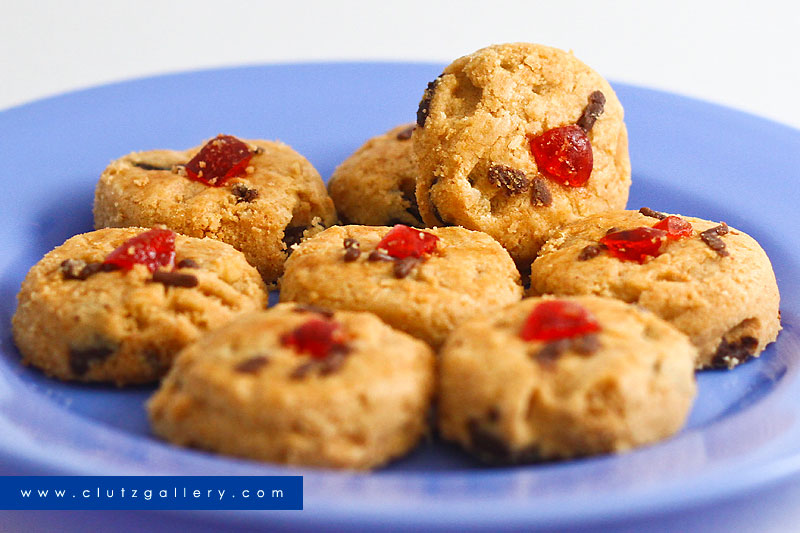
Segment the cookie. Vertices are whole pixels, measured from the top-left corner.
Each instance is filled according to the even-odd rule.
[[[375,468],[412,450],[426,429],[426,417],[434,390],[434,355],[425,344],[386,325],[372,314],[322,310],[291,304],[281,304],[265,312],[251,313],[213,332],[180,353],[175,365],[147,406],[154,433],[174,443],[237,456],[287,464],[352,469]]]
[[[612,299],[589,296],[559,299],[531,297],[487,316],[467,321],[455,330],[440,351],[438,412],[441,437],[458,443],[481,460],[495,464],[512,464],[569,458],[622,451],[664,439],[678,431],[687,419],[696,390],[694,372],[695,348],[683,334],[653,314]]]
[[[579,217],[625,206],[631,181],[626,128],[623,119],[623,108],[608,82],[568,52],[527,42],[490,46],[452,62],[437,79],[428,84],[419,107],[413,141],[419,169],[416,194],[421,217],[427,226],[458,225],[488,233],[507,249],[522,270],[528,267],[551,230]]]
[[[302,243],[287,262],[285,273],[280,283],[280,301],[294,301],[336,309],[373,312],[390,325],[425,341],[435,348],[441,345],[448,333],[460,322],[480,312],[488,312],[520,299],[522,291],[517,270],[507,252],[488,235],[458,227],[433,229],[422,232],[399,224],[393,228],[361,226],[338,226],[330,228]]]
[[[267,300],[266,288],[258,272],[231,246],[215,240],[186,237],[164,229],[114,228],[74,236],[44,256],[27,274],[18,297],[18,306],[12,321],[14,339],[26,363],[38,367],[48,375],[62,379],[91,382],[111,382],[121,385],[156,381],[165,373],[177,352],[205,332],[224,324],[243,312],[265,308]]]
[[[267,283],[273,283],[283,271],[283,263],[294,245],[306,235],[336,223],[335,208],[318,173],[306,159],[285,144],[263,140],[242,141],[230,136],[219,136],[203,146],[184,151],[158,150],[132,153],[111,163],[101,176],[95,191],[94,218],[96,228],[137,226],[148,227],[161,224],[186,235],[197,237],[210,237],[226,242],[242,252],[250,263],[257,268]]]
[[[640,211],[618,211],[592,216],[562,228],[543,247],[531,270],[531,294],[581,295],[590,294],[613,297],[650,310],[689,336],[699,351],[697,368],[731,368],[759,354],[767,345],[775,340],[780,329],[778,287],[769,259],[759,244],[745,233],[721,223],[689,217],[670,216],[645,208]]]
[[[417,206],[415,193],[417,170],[411,139],[415,124],[407,124],[393,128],[384,134],[370,139],[340,165],[336,168],[328,184],[328,191],[335,204],[339,218],[343,224],[373,225],[377,226],[403,224],[424,228]]]

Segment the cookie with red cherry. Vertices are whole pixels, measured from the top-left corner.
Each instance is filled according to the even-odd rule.
[[[102,174],[95,190],[94,217],[95,228],[136,226],[147,227],[162,224],[180,233],[195,237],[210,237],[226,242],[242,252],[250,263],[257,268],[267,283],[273,283],[282,274],[284,261],[302,238],[337,222],[335,208],[318,173],[307,159],[283,143],[263,140],[242,140],[230,135],[219,135],[200,146],[183,151],[157,150],[131,153],[111,163]]]
[[[154,382],[164,375],[178,351],[205,332],[228,322],[243,312],[264,308],[267,302],[266,288],[257,270],[248,264],[244,256],[232,247],[217,240],[187,237],[163,228],[109,228],[75,236],[45,255],[27,274],[18,297],[18,305],[12,320],[13,337],[25,363],[39,368],[49,375],[60,379],[90,382],[109,382],[120,385]]]
[[[416,124],[406,124],[395,127],[383,134],[369,139],[335,169],[328,184],[328,191],[335,204],[339,218],[343,224],[355,224],[389,226],[400,223],[416,227],[424,227],[417,207],[415,194],[417,171],[416,161],[413,151],[411,137]]]
[[[455,442],[481,460],[493,464],[513,464],[553,460],[624,451],[665,439],[679,431],[688,416],[696,391],[694,372],[696,349],[684,334],[651,313],[611,298],[587,297],[527,298],[492,314],[466,322],[454,330],[439,353],[438,427],[441,437]]]
[[[775,341],[780,330],[779,293],[770,260],[760,245],[749,235],[724,223],[658,212],[647,207],[637,211],[614,211],[588,217],[559,229],[542,248],[531,269],[531,294],[580,295],[592,294],[616,298],[650,310],[688,335],[698,349],[697,368],[731,368],[760,354],[769,343]]]
[[[426,344],[388,326],[372,314],[330,310],[294,304],[281,304],[266,311],[248,314],[212,332],[184,350],[147,406],[154,433],[178,445],[191,446],[225,454],[278,463],[346,469],[373,469],[412,450],[427,429],[427,416],[434,390],[434,355]]]
[[[529,266],[552,229],[585,215],[625,207],[631,182],[627,137],[622,107],[612,88],[601,76],[570,53],[558,49],[530,43],[493,45],[453,61],[425,90],[419,105],[413,141],[419,167],[416,194],[421,217],[427,226],[458,225],[487,233],[500,242],[523,270]]]
[[[280,282],[280,301],[293,301],[335,309],[372,312],[393,327],[419,338],[437,348],[458,323],[478,313],[488,312],[520,299],[522,294],[519,274],[509,255],[494,239],[483,233],[456,227],[419,230],[402,224],[392,228],[367,226],[334,226],[304,241],[287,261],[285,273]]]

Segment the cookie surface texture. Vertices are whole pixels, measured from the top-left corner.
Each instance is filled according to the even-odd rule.
[[[666,438],[680,429],[687,417],[695,394],[694,361],[696,351],[685,335],[652,314],[615,300],[595,297],[558,299],[527,298],[485,318],[468,321],[455,330],[440,352],[438,413],[440,434],[447,440],[455,441],[483,461],[493,464],[511,464],[543,461],[622,451]],[[549,301],[564,301],[582,307],[599,325],[599,331],[563,340],[524,340],[521,335],[535,307]]]
[[[479,312],[487,312],[520,299],[522,292],[518,271],[506,251],[495,241],[485,234],[457,227],[423,230],[439,239],[435,250],[418,263],[411,258],[397,261],[390,257],[376,258],[378,243],[390,232],[390,228],[362,226],[335,226],[303,242],[287,261],[286,272],[280,283],[281,301],[294,301],[331,308],[373,312],[391,326],[426,341],[435,348],[441,345],[448,333],[460,322]],[[349,262],[345,256],[350,253],[344,247],[346,238],[357,242],[358,256]],[[401,271],[403,265],[411,266],[406,272]]]
[[[328,184],[328,189],[342,223],[364,225],[389,226],[399,223],[417,227],[423,226],[416,203],[415,189],[416,185],[417,167],[411,140],[414,124],[406,124],[394,128],[383,134],[370,139],[336,168]]]
[[[177,352],[206,331],[224,324],[244,312],[265,308],[267,300],[266,288],[256,269],[249,265],[242,254],[228,245],[212,239],[199,239],[175,235],[175,270],[152,273],[145,265],[137,264],[131,270],[97,271],[80,280],[85,265],[100,265],[110,252],[129,239],[148,230],[140,228],[109,228],[75,236],[47,254],[27,274],[18,297],[18,306],[12,321],[14,338],[25,363],[41,368],[46,374],[65,380],[111,382],[121,385],[156,381],[166,372]]]
[[[362,469],[377,467],[413,448],[426,429],[426,418],[434,387],[434,361],[432,352],[424,343],[391,328],[369,313],[336,312],[323,314],[291,304],[281,304],[267,311],[250,314],[206,336],[183,351],[147,407],[155,433],[176,444],[197,447],[226,454],[279,463],[333,468]],[[335,324],[342,336],[340,349],[314,355],[298,351],[284,339],[311,323]]]
[[[446,68],[441,76],[428,85],[418,110],[418,126],[413,135],[414,148],[418,161],[417,201],[423,221],[429,226],[458,225],[488,233],[503,245],[522,269],[528,266],[552,229],[576,218],[607,210],[625,208],[631,181],[626,127],[623,121],[623,108],[609,84],[599,75],[571,54],[554,48],[525,43],[490,46],[456,60]],[[579,122],[589,131],[581,134],[590,143],[593,161],[588,181],[582,186],[565,185],[543,172],[532,152],[532,139],[561,127],[577,128]],[[590,107],[597,92],[602,93],[602,110]]]
[[[685,333],[699,349],[697,368],[731,368],[757,355],[776,338],[780,329],[778,288],[769,258],[759,244],[745,233],[721,224],[692,217],[679,217],[691,224],[691,233],[685,237],[664,242],[659,255],[645,258],[643,263],[620,259],[605,249],[598,250],[587,259],[585,249],[597,246],[610,230],[621,231],[641,227],[653,227],[660,219],[633,211],[617,211],[590,217],[561,228],[544,247],[532,267],[531,294],[582,295],[591,294],[616,298],[648,309]]]
[[[162,224],[180,233],[195,237],[211,237],[227,243],[244,253],[248,261],[257,268],[267,283],[273,283],[283,270],[283,264],[292,246],[307,235],[337,222],[335,210],[319,174],[304,157],[280,142],[250,140],[245,142],[253,154],[246,168],[219,186],[210,186],[200,181],[189,179],[183,167],[200,151],[201,146],[185,151],[159,150],[132,153],[111,163],[102,174],[95,191],[94,218],[96,228],[136,226],[147,227]]]

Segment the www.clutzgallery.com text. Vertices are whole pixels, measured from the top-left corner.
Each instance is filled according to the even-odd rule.
[[[87,489],[71,495],[74,499],[78,494],[83,498],[102,498],[106,499],[119,498],[140,498],[148,501],[154,498],[189,498],[198,499],[203,498],[224,500],[226,489],[189,490],[185,487],[181,489],[175,487],[171,490],[167,489],[154,490],[150,489],[102,489],[98,488],[95,490]],[[19,491],[23,498],[37,497],[46,498],[53,496],[60,498],[68,497],[67,490],[47,489],[28,489]],[[243,489],[240,494],[240,498],[284,498],[283,490],[275,489],[269,493],[261,489],[255,490]],[[237,494],[230,492],[228,497],[235,498]]]

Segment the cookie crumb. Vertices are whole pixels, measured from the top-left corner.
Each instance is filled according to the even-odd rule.
[[[506,165],[494,164],[488,168],[487,177],[490,183],[497,187],[502,189],[509,194],[516,194],[524,192],[528,189],[530,185],[524,171],[510,167]]]

